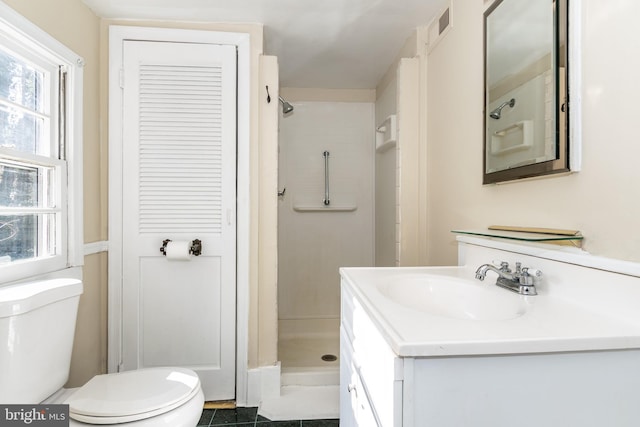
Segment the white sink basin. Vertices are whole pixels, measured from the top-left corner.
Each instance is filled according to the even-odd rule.
[[[571,258],[572,250],[557,256],[567,257],[567,263],[559,266],[559,261],[527,255],[520,261],[547,273],[535,296],[523,296],[494,285],[497,275],[491,271],[483,282],[475,279],[475,271],[485,260],[513,258],[513,253],[496,254],[494,249],[469,244],[462,256],[470,265],[443,267],[417,267],[341,268],[342,306],[353,315],[342,320],[346,324],[358,324],[368,317],[397,356],[404,357],[426,357],[564,352],[640,348],[640,315],[637,307],[640,294],[640,271],[630,274],[608,271],[594,261],[594,267],[580,267],[586,256]],[[536,253],[542,249],[522,247]],[[546,248],[542,253],[548,257]]]
[[[525,314],[529,305],[527,298],[495,286],[491,280],[484,282],[435,275],[424,275],[408,276],[404,275],[396,280],[392,279],[378,285],[378,290],[386,297],[396,303],[409,308],[430,314],[457,319],[480,320],[505,320],[514,319]]]

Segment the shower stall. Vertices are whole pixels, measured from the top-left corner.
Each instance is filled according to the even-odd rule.
[[[374,102],[289,102],[281,100],[283,110],[289,110],[280,116],[279,146],[278,271],[278,357],[281,363],[282,385],[316,386],[321,385],[339,385],[339,345],[340,283],[339,268],[345,266],[372,266],[374,262],[374,149],[375,133]]]

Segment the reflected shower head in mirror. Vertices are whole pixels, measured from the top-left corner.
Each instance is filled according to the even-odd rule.
[[[281,97],[283,96],[279,96],[279,100],[282,104],[282,108],[283,114],[287,114],[293,111],[294,109],[294,107],[288,102]]]
[[[515,104],[515,98],[513,98],[508,101],[503,102],[499,107],[490,112],[490,117],[497,120],[501,118],[501,113],[503,108],[508,105],[509,107],[513,108]]]

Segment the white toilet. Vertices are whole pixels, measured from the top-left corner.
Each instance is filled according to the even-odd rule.
[[[111,425],[126,423],[126,427],[193,427],[197,425],[203,409],[204,398],[197,373],[187,369],[166,367],[145,369],[97,376],[78,389],[62,389],[68,378],[78,304],[82,288],[82,282],[75,279],[53,279],[0,288],[0,402],[6,404],[69,403],[70,417],[70,426]]]

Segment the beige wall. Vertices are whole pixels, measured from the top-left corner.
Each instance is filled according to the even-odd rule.
[[[251,318],[258,324],[251,326],[251,330],[258,335],[253,344],[253,352],[257,354],[257,366],[265,366],[274,365],[278,359],[277,349],[278,317],[277,309],[278,241],[277,229],[278,219],[278,115],[281,107],[276,97],[279,90],[279,74],[277,57],[262,55],[260,63],[260,87],[270,87],[269,95],[264,90],[260,95],[260,150],[259,154],[260,172],[259,189],[260,193],[259,232],[259,253],[258,272],[259,282],[257,299],[253,294],[251,299],[257,301],[254,313]],[[267,96],[271,96],[271,102],[267,102]]]
[[[374,249],[375,255],[375,267],[389,267],[397,265],[396,237],[398,233],[396,224],[398,207],[397,188],[397,145],[385,150],[376,150],[374,171],[375,179],[374,187],[375,195],[375,245]],[[376,91],[377,98],[375,105],[375,122],[376,130],[389,117],[397,114],[397,87],[394,69],[394,79],[383,88],[379,87]]]
[[[375,267],[388,267],[397,265],[398,254],[397,245],[398,228],[396,222],[398,218],[397,175],[398,169],[397,146],[381,151],[375,151],[375,182],[374,186],[375,192]],[[397,114],[397,98],[398,90],[397,77],[398,59],[389,68],[376,90],[375,115],[375,125],[377,129],[390,116]],[[407,55],[413,56],[413,52]]]
[[[420,141],[419,137],[420,125],[420,100],[419,96],[420,58],[403,58],[400,62],[398,68],[397,114],[398,120],[397,152],[398,160],[397,179],[398,209],[396,220],[398,224],[397,239],[397,266],[413,266],[420,265],[419,249],[420,245],[419,225],[420,177]]]
[[[422,106],[424,96],[422,92],[425,85],[421,84],[424,65],[423,30],[417,29],[408,39],[376,88],[376,124],[380,125],[389,115],[396,114],[397,122],[396,146],[390,150],[376,152],[375,161],[375,246],[376,266],[405,266],[420,265],[424,263],[423,232],[425,225],[424,214],[425,196],[423,172],[424,156]]]
[[[84,242],[106,241],[107,234],[106,207],[104,196],[105,182],[101,159],[107,147],[99,132],[99,19],[79,0],[5,0],[8,5],[85,59],[84,76],[83,122],[84,178]],[[85,257],[84,278],[84,292],[80,304],[69,385],[73,386],[81,384],[94,375],[103,372],[106,368],[106,254],[97,254]]]
[[[72,356],[70,376],[67,386],[74,387],[82,385],[96,374],[106,373],[107,353],[107,289],[106,281],[108,256],[106,252],[86,257],[83,272],[84,291],[80,300],[74,345]]]
[[[640,30],[635,21],[640,14],[640,3],[619,0],[611,2],[588,0],[582,1],[583,69],[583,112],[582,121],[583,170],[577,174],[495,186],[482,186],[483,82],[483,2],[475,0],[458,0],[452,16],[453,27],[428,56],[428,132],[428,232],[424,237],[428,242],[428,264],[456,264],[456,237],[449,231],[458,228],[484,228],[492,224],[550,227],[581,230],[586,237],[584,249],[596,255],[640,262],[640,198],[638,194],[640,179],[638,129],[640,87],[637,82]]]

